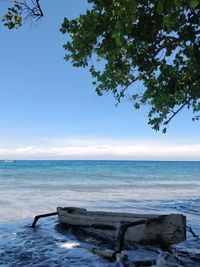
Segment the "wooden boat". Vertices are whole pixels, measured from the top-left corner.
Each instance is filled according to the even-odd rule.
[[[111,240],[115,240],[118,245],[118,249],[120,252],[124,241],[129,243],[154,244],[164,244],[168,246],[174,244],[178,243],[186,239],[186,217],[181,214],[158,215],[152,214],[143,214],[121,213],[117,212],[89,211],[85,209],[72,207],[58,207],[57,211],[59,222],[68,226],[78,227],[90,234],[92,234],[101,238],[105,238]]]

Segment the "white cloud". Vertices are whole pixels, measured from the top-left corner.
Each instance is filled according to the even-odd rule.
[[[149,140],[145,141],[118,140],[82,139],[66,139],[64,140],[49,140],[49,144],[45,146],[33,146],[9,148],[0,148],[0,159],[110,159],[143,160],[200,160],[200,143],[191,143],[187,144],[179,143],[180,144],[153,141]]]

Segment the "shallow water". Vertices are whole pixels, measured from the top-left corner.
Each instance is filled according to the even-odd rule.
[[[56,230],[57,218],[42,219],[38,223],[38,227],[34,230],[29,227],[35,214],[54,212],[57,206],[74,206],[83,207],[93,210],[106,210],[143,213],[182,213],[186,215],[188,222],[196,233],[200,233],[200,162],[154,162],[120,161],[20,161],[9,163],[1,161],[0,166],[0,266],[120,266],[119,262],[110,262],[97,256],[90,252],[91,247],[105,248],[103,244],[85,237],[78,238],[69,231],[61,232]],[[125,251],[129,256],[128,266],[135,266],[134,262],[146,259],[152,261],[152,266],[200,266],[200,240],[195,239],[189,232],[187,241],[173,247],[173,254],[156,250],[151,247],[137,247],[132,251]]]

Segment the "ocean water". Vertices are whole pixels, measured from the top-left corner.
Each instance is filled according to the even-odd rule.
[[[17,161],[12,163],[0,161],[0,266],[38,266],[42,267],[49,266],[121,266],[119,262],[111,262],[93,254],[90,250],[93,247],[105,248],[103,244],[91,238],[76,235],[69,231],[63,231],[58,228],[56,217],[41,219],[35,229],[30,228],[34,216],[43,213],[54,212],[57,206],[72,206],[83,207],[91,210],[120,211],[126,212],[163,214],[170,213],[182,213],[187,216],[187,224],[191,226],[195,233],[200,234],[200,162],[116,161]],[[139,266],[141,260],[148,260],[152,262],[152,266],[200,266],[200,241],[188,232],[187,241],[173,247],[171,253],[165,252],[155,248],[138,246],[133,250],[125,250],[129,257],[127,266]]]

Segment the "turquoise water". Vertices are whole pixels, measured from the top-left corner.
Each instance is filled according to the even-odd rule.
[[[54,229],[56,219],[47,219],[41,220],[39,230],[34,232],[27,227],[31,222],[34,215],[42,213],[53,212],[57,206],[74,206],[83,207],[93,210],[106,210],[143,213],[184,213],[195,231],[200,232],[200,162],[161,162],[139,161],[18,161],[11,163],[0,161],[0,261],[0,266],[76,266],[78,261],[82,261],[82,266],[111,266],[89,252],[87,247],[90,243],[82,243],[69,233],[63,235]],[[200,244],[189,235],[187,240],[179,249],[198,255]],[[67,251],[69,257],[62,262],[58,262],[58,256]],[[42,253],[38,248],[38,238],[43,245]],[[22,248],[26,243],[30,250],[28,254]],[[42,259],[46,262],[41,264],[35,259]],[[7,256],[8,251],[13,251],[13,255]],[[76,244],[67,246],[61,244]]]

